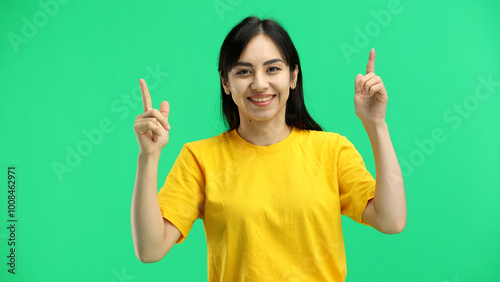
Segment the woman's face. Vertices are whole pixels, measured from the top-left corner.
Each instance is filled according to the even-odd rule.
[[[289,90],[295,88],[298,71],[297,65],[294,72],[291,75],[289,67],[284,62],[284,60],[278,48],[270,38],[262,34],[258,34],[250,40],[246,47],[243,51],[237,64],[228,74],[228,81],[221,80],[226,94],[231,94],[233,100],[238,107],[241,124],[250,121],[279,121],[285,122],[286,102],[289,96]]]

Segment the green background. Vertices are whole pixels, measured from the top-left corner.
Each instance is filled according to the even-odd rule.
[[[376,72],[383,80],[389,95],[387,122],[404,175],[408,210],[408,223],[403,233],[388,236],[343,216],[348,272],[346,281],[499,281],[500,226],[497,220],[500,210],[499,160],[500,52],[500,4],[495,0],[471,1],[251,1],[247,0],[187,1],[46,1],[21,1],[7,0],[0,3],[0,111],[1,123],[0,170],[4,170],[0,196],[0,233],[0,281],[207,281],[206,243],[202,221],[197,219],[185,243],[175,245],[166,257],[154,264],[142,264],[135,256],[130,227],[130,207],[135,178],[138,147],[133,129],[134,117],[142,112],[138,78],[146,78],[155,108],[165,99],[171,104],[170,122],[172,127],[169,144],[163,149],[158,176],[160,188],[184,143],[214,136],[224,131],[219,108],[218,52],[224,38],[234,25],[248,15],[277,18],[289,32],[301,57],[306,103],[313,117],[328,131],[338,132],[351,140],[362,155],[369,170],[375,175],[375,167],[370,144],[365,131],[354,111],[354,80],[357,73],[364,73],[369,50],[376,48]],[[7,274],[7,168],[10,164],[16,166],[16,275]],[[348,55],[342,47],[348,46],[354,53]],[[494,82],[485,87],[488,78]]]

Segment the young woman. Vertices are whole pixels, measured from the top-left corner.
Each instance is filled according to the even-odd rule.
[[[347,138],[336,133],[324,132],[308,113],[304,104],[301,69],[298,54],[287,32],[275,21],[248,17],[233,28],[222,44],[219,61],[222,108],[229,130],[215,137],[185,144],[166,179],[164,186],[157,194],[157,170],[161,149],[168,143],[170,126],[168,122],[169,104],[165,101],[161,103],[159,111],[152,108],[150,96],[144,81],[140,80],[143,93],[144,113],[138,115],[134,127],[140,149],[131,212],[132,233],[137,257],[143,262],[156,262],[165,256],[174,244],[185,240],[195,220],[199,218],[203,220],[207,241],[209,281],[344,281],[346,276],[346,264],[341,225],[341,213],[387,234],[402,232],[406,223],[406,206],[403,180],[385,120],[387,94],[381,79],[374,74],[375,52],[371,49],[365,75],[359,74],[355,77],[355,107],[371,141],[376,163],[376,182],[366,169],[361,156]]]

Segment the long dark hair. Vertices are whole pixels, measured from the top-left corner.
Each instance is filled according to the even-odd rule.
[[[266,19],[262,20],[256,17],[247,17],[234,27],[229,33],[222,44],[219,57],[219,63],[218,70],[224,80],[228,81],[228,72],[235,66],[239,59],[243,50],[251,39],[258,34],[264,34],[274,41],[284,58],[285,62],[289,67],[291,74],[298,65],[298,75],[295,89],[290,89],[290,94],[286,104],[286,123],[301,129],[306,129],[322,131],[321,126],[313,120],[306,109],[303,96],[302,73],[298,54],[288,34],[281,25],[274,20],[270,19]],[[221,105],[226,124],[230,131],[239,127],[240,121],[238,109],[231,96],[226,94],[221,81]]]

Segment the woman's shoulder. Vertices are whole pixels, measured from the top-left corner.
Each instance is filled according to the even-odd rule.
[[[354,146],[349,139],[345,136],[339,133],[335,132],[324,131],[306,130],[300,130],[300,142],[303,147],[307,147],[311,150],[319,154],[323,154],[329,152],[328,154],[334,156],[338,155],[341,152],[353,148]]]
[[[212,137],[200,139],[196,141],[192,141],[184,144],[184,146],[192,150],[209,150],[215,146],[219,146],[222,145],[227,144],[229,140],[231,135],[229,131],[228,131],[221,133],[218,135]]]
[[[308,130],[304,129],[300,129],[299,134],[302,138],[303,139],[316,143],[322,144],[329,143],[329,144],[333,142],[333,143],[337,144],[342,142],[347,139],[346,137],[336,132],[324,131]]]

